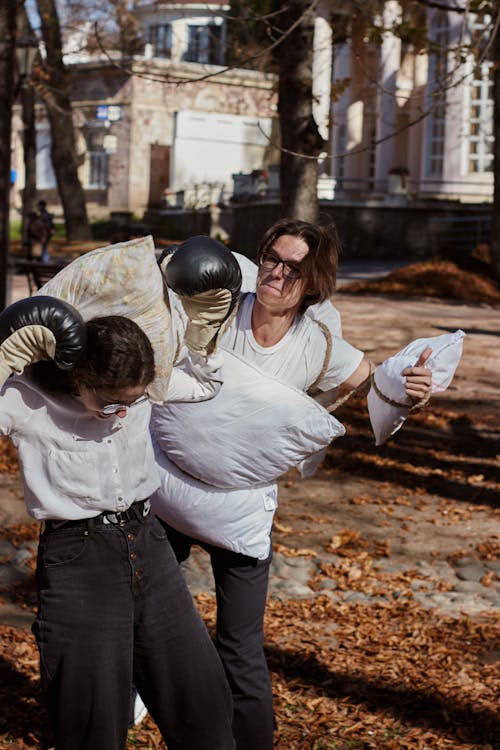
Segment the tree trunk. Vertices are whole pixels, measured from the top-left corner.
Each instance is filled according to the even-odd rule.
[[[41,22],[42,35],[46,48],[45,66],[49,81],[41,81],[39,88],[46,107],[51,131],[51,157],[64,214],[67,240],[87,240],[92,237],[87,215],[84,192],[78,176],[75,138],[67,72],[63,63],[61,33],[55,0],[36,0]]]
[[[36,193],[36,140],[35,119],[34,92],[33,88],[28,85],[21,88],[21,99],[23,130],[23,151],[25,174],[25,178],[24,187],[22,193],[22,232],[23,244],[28,251],[28,256],[31,256],[31,248],[27,240],[27,235],[28,219],[29,213],[35,211]]]
[[[319,132],[313,116],[313,52],[315,9],[309,0],[292,0],[284,6],[280,6],[283,10],[277,20],[281,33],[287,34],[275,50],[279,68],[278,107],[280,121],[282,149],[280,167],[281,199],[281,211],[284,216],[314,222],[318,217],[317,181],[318,175],[318,156],[325,147],[325,142]]]
[[[494,183],[494,190],[492,212],[491,261],[492,270],[500,281],[500,31],[497,29],[496,35],[493,44],[493,80],[494,84],[493,89],[494,111],[493,117],[494,153],[493,167]]]
[[[0,5],[0,111],[2,115],[0,119],[0,311],[6,307],[7,301],[8,266],[10,193],[11,187],[11,128],[14,82],[14,58],[16,23],[16,0],[1,0]]]
[[[20,98],[23,129],[22,137],[23,149],[23,157],[25,174],[24,187],[22,193],[22,235],[23,244],[28,256],[31,257],[31,246],[28,240],[28,219],[29,213],[35,211],[36,193],[36,139],[35,116],[35,91],[30,82],[32,71],[28,71],[26,80],[20,80]],[[31,24],[23,2],[18,2],[17,25],[18,38],[26,37],[35,40],[36,36]],[[37,55],[34,64],[41,65],[41,58]]]

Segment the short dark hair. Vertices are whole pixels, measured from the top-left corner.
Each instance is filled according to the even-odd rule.
[[[98,390],[119,390],[128,386],[149,385],[155,377],[154,354],[150,340],[142,329],[131,319],[121,316],[104,316],[92,319],[86,323],[87,339],[85,354],[70,372],[62,371],[51,361],[38,363],[32,366],[31,371],[37,383],[48,390],[63,393],[77,393],[80,386]]]
[[[309,252],[300,264],[306,283],[305,297],[302,304],[301,309],[305,309],[310,305],[329,299],[335,293],[338,264],[338,258],[341,251],[341,243],[335,225],[331,223],[324,225],[314,224],[304,221],[285,218],[277,221],[267,230],[261,239],[257,253],[257,260],[260,261],[261,257],[270,250],[279,237],[285,235],[290,235],[303,240],[309,248]]]

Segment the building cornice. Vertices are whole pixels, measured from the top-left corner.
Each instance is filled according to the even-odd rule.
[[[189,82],[211,82],[223,85],[233,85],[271,90],[275,85],[277,78],[273,73],[264,73],[248,69],[211,65],[189,62],[175,62],[158,58],[149,59],[141,56],[135,56],[131,58],[118,58],[115,63],[112,59],[104,58],[68,63],[67,68],[72,75],[76,75],[80,72],[107,69],[131,76],[136,75],[162,83],[161,79],[164,75],[166,84],[173,85]]]

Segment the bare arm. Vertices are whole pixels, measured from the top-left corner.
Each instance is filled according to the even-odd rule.
[[[402,373],[405,378],[405,388],[406,394],[414,404],[422,400],[430,396],[432,384],[432,371],[424,366],[432,352],[432,348],[426,348],[422,353],[414,366],[406,368]],[[370,386],[370,376],[374,366],[368,359],[363,358],[360,364],[354,372],[340,385],[339,398],[356,389],[363,396],[368,393]]]

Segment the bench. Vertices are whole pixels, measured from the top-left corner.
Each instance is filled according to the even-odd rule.
[[[66,260],[52,260],[48,261],[21,259],[16,259],[9,260],[9,266],[12,271],[17,274],[23,274],[27,277],[29,292],[30,296],[71,262]]]

